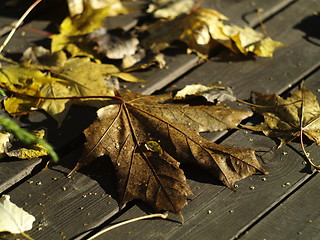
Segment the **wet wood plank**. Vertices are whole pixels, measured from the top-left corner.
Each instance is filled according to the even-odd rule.
[[[261,179],[265,176],[254,176],[239,183],[242,188],[235,193],[231,193],[221,187],[195,182],[190,182],[192,189],[195,193],[195,197],[185,209],[184,213],[185,217],[185,223],[181,226],[178,224],[166,223],[162,221],[156,221],[151,224],[141,222],[115,231],[112,236],[116,236],[119,240],[124,237],[131,239],[138,238],[142,231],[148,240],[158,236],[164,239],[191,239],[195,238],[204,239],[220,238],[223,236],[227,239],[238,236],[246,227],[252,221],[263,212],[298,186],[309,177],[308,172],[303,171],[304,167],[301,155],[290,148],[290,146],[280,150],[272,151],[264,159],[267,163],[266,168],[271,171],[270,175],[265,178],[269,179],[265,182]],[[292,6],[282,13],[282,18],[286,18],[287,23],[291,22],[292,26],[302,18],[308,17],[308,12],[313,10],[317,3],[308,1],[300,1]],[[237,146],[242,143],[252,141],[252,147],[256,149],[257,146],[264,146],[265,150],[275,147],[275,145],[270,144],[266,138],[253,135],[245,135],[241,137],[238,132],[234,137],[228,138],[227,142],[236,144]],[[317,46],[305,44],[310,57],[315,61],[303,61],[309,63],[309,67],[306,72],[310,72],[319,64],[318,50]],[[289,81],[278,81],[277,86],[267,84],[269,92],[273,92],[272,87],[277,91],[287,89],[289,84],[292,84],[301,79],[301,74],[297,70],[297,75]],[[114,222],[116,222],[138,216],[144,213],[138,207],[134,207]],[[292,41],[295,46],[299,42],[299,47],[302,48],[301,53],[295,56],[300,60],[304,48],[302,34],[297,36],[288,35],[291,37],[297,37]],[[270,29],[273,23],[275,28],[278,28],[278,24],[279,18],[270,19]],[[250,87],[243,86],[243,90],[247,91],[255,87],[253,78]],[[264,71],[263,66],[258,64],[259,71]],[[277,67],[277,55],[274,59],[276,69]],[[280,55],[282,62],[289,58],[285,58]],[[243,63],[243,69],[249,65],[247,63]],[[294,145],[293,149],[299,149],[299,145]],[[316,149],[312,149],[313,153],[317,156]],[[224,68],[221,63],[220,68],[224,73]],[[198,187],[205,190],[199,193]],[[188,82],[193,82],[187,75]],[[312,56],[312,51],[316,51],[316,54]],[[295,163],[291,163],[292,159],[296,159]],[[240,83],[246,81],[240,78]],[[249,188],[255,187],[254,192]],[[216,72],[217,77],[222,75]],[[208,214],[209,209],[213,214]],[[206,74],[210,72],[208,67]],[[296,17],[300,15],[300,19]],[[193,72],[196,74],[198,70]],[[243,147],[251,147],[247,145]],[[256,199],[253,203],[252,199]],[[222,202],[222,206],[218,204]],[[270,71],[270,68],[265,71]]]
[[[319,208],[319,200],[320,188],[319,183],[320,177],[318,173],[313,178],[302,186],[285,201],[269,214],[261,221],[251,229],[244,234],[240,239],[242,240],[256,239],[257,235],[261,239],[319,239],[320,235],[320,215],[318,210]]]

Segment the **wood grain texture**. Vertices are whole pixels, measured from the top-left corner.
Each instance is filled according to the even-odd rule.
[[[298,189],[298,191],[292,194],[288,199],[269,214],[255,226],[244,234],[240,239],[245,240],[256,239],[257,235],[262,239],[277,239],[281,240],[290,239],[294,240],[297,239],[311,240],[319,239],[320,235],[320,214],[318,210],[319,208],[320,187],[319,182],[320,178],[319,174],[314,174],[313,178]]]
[[[7,189],[30,174],[36,165],[38,165],[41,161],[41,159],[34,159],[26,160],[14,159],[16,160],[8,159],[1,159],[0,164],[1,177],[0,180],[0,193]],[[16,167],[19,166],[18,168]]]
[[[240,182],[238,190],[234,192],[217,185],[212,185],[213,181],[204,174],[197,177],[195,173],[191,175],[193,179],[188,181],[194,193],[192,199],[183,211],[184,217],[183,225],[162,220],[155,220],[135,223],[113,230],[112,235],[113,239],[137,239],[143,235],[146,239],[234,239],[245,232],[249,227],[254,226],[249,232],[248,239],[262,239],[259,230],[255,232],[255,223],[288,196],[296,190],[300,191],[306,181],[312,176],[310,166],[306,165],[299,143],[291,143],[282,149],[276,149],[276,144],[273,140],[261,135],[247,133],[246,131],[238,131],[226,140],[222,144],[232,144],[257,150],[257,155],[260,155],[264,167],[271,173],[267,175],[255,175]],[[306,215],[314,216],[313,226],[306,222],[305,227],[311,230],[308,236],[317,236],[318,222],[318,212],[311,205],[303,210]],[[320,76],[319,70],[306,80],[306,86],[320,98],[318,91],[320,84],[318,80]],[[145,214],[139,207],[134,207],[114,221],[121,221]],[[320,153],[317,146],[313,145],[306,149],[314,159],[319,159]],[[258,223],[259,228],[270,233],[275,225],[270,222],[270,229]],[[268,239],[290,239],[288,238],[278,238],[274,235],[263,235]],[[304,197],[299,195],[296,200],[304,203]],[[294,226],[289,226],[292,222],[287,219],[289,229],[295,229]],[[296,208],[293,214],[299,214],[301,208]],[[316,202],[318,198],[316,194],[310,201]],[[302,237],[294,232],[290,237],[296,236]],[[295,226],[299,229],[297,225],[302,223],[298,220]],[[267,224],[269,220],[261,221]],[[282,226],[284,232],[287,226]]]
[[[53,166],[52,169],[43,169],[41,172],[30,178],[12,191],[8,193],[11,197],[12,202],[25,209],[26,211],[35,216],[36,221],[32,230],[28,232],[34,239],[80,239],[89,232],[93,228],[98,226],[117,212],[118,212],[118,205],[115,199],[114,175],[109,174],[105,166],[99,165],[95,168],[102,170],[104,174],[103,180],[96,176],[96,171],[87,171],[85,175],[81,173],[75,173],[68,179],[66,175],[70,172],[70,169],[60,166]],[[65,160],[66,165],[72,165],[71,162],[75,163],[81,152],[75,151],[67,156]],[[11,238],[7,239],[16,239],[15,237]]]

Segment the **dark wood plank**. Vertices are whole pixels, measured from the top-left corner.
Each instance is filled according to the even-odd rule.
[[[111,201],[110,208],[106,207],[108,200],[104,197],[102,200],[82,201],[84,209],[89,209],[95,212],[89,216],[76,212],[78,214],[70,214],[77,210],[75,204],[80,199],[84,193],[95,191],[99,194],[109,192],[86,176],[77,177],[73,180],[66,179],[64,173],[59,172],[46,169],[42,171],[38,174],[31,178],[31,181],[43,183],[35,186],[27,182],[10,192],[12,196],[12,200],[20,205],[24,205],[25,209],[36,215],[37,219],[50,219],[48,227],[38,226],[43,229],[35,229],[31,231],[31,235],[35,238],[59,239],[61,229],[63,229],[63,234],[68,238],[76,237],[79,234],[88,229],[97,226],[107,219],[116,212],[117,208],[114,200]],[[205,189],[210,189],[216,196],[219,191],[228,195],[231,193],[223,187],[214,185],[212,189],[212,179],[207,183],[201,184],[197,181],[190,181],[195,193],[196,198],[189,203],[196,207],[192,211],[186,213],[186,218],[191,220],[194,214],[202,209],[205,205],[199,205],[200,209],[194,205],[200,197],[208,193]],[[45,195],[49,198],[40,199],[42,204],[35,205],[35,200],[32,196],[34,193],[38,198],[40,193]],[[84,185],[80,192],[70,190],[74,186],[78,187]],[[31,193],[30,199],[23,198],[22,193]],[[56,208],[52,208],[54,202],[53,198],[62,199],[61,202],[57,200]],[[51,183],[53,179],[59,177],[59,184]],[[65,173],[68,169],[60,167],[56,168]],[[168,228],[172,231],[177,227],[172,225]],[[90,221],[85,227],[80,225],[86,223]],[[62,219],[56,216],[61,213]],[[201,185],[200,189],[196,188]],[[70,192],[66,192],[69,188]],[[208,201],[208,197],[204,198]],[[68,193],[65,197],[65,192]],[[67,189],[64,191],[63,187]],[[213,203],[209,201],[208,204]],[[42,218],[39,214],[43,215]]]
[[[61,166],[55,166],[50,169],[43,169],[41,172],[30,178],[12,191],[8,193],[11,197],[12,202],[23,208],[36,217],[36,221],[32,230],[28,233],[35,239],[81,239],[91,228],[96,227],[115,214],[118,210],[117,203],[115,197],[114,174],[108,174],[108,165],[100,164],[94,168],[103,170],[103,179],[95,176],[95,171],[87,171],[86,174],[76,173],[70,178],[65,177],[71,170]],[[75,151],[64,158],[66,166],[73,165],[79,157],[80,151]],[[6,236],[10,239],[17,239],[13,236]],[[101,176],[102,172],[98,174]]]
[[[9,159],[1,159],[0,164],[0,170],[1,174],[0,183],[0,193],[7,189],[22,179],[30,174],[36,165],[37,166],[41,161],[41,159],[20,160],[14,159],[15,160]],[[18,168],[16,167],[19,166]]]
[[[320,178],[319,174],[316,174],[311,180],[302,186],[291,196],[283,203],[264,218],[260,222],[247,232],[240,239],[246,240],[259,238],[260,239],[301,239],[307,240],[320,238],[320,214],[318,210],[320,206],[319,204],[320,190],[319,182]]]
[[[289,0],[279,1],[275,0],[267,1],[255,1],[247,0],[243,1],[233,0],[219,0],[217,1],[204,1],[201,5],[201,7],[206,8],[210,8],[215,9],[229,17],[232,22],[241,26],[248,25],[254,27],[260,24],[259,19],[257,12],[258,8],[262,10],[261,19],[265,19],[271,16],[291,3],[295,1]],[[241,11],[239,11],[239,7],[241,7]]]

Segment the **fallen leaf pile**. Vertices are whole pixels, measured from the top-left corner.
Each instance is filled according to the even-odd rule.
[[[0,115],[0,156],[11,156],[25,159],[49,155],[57,162],[58,158],[51,146],[43,139],[45,132],[39,131],[36,136],[19,127],[11,118],[28,114],[33,111],[44,110],[61,125],[66,117],[72,104],[84,104],[98,108],[96,121],[84,131],[86,138],[84,153],[74,170],[78,170],[98,157],[107,156],[112,160],[117,176],[120,207],[134,199],[143,200],[158,211],[169,211],[180,215],[188,196],[192,193],[183,171],[180,167],[180,163],[191,163],[203,168],[230,188],[234,189],[234,183],[257,172],[267,173],[257,160],[254,150],[216,144],[201,137],[198,132],[219,131],[236,128],[242,120],[252,115],[251,111],[234,110],[219,103],[223,101],[237,101],[230,87],[194,85],[188,86],[180,91],[173,97],[169,94],[153,96],[145,96],[124,91],[119,91],[119,80],[134,82],[143,81],[127,72],[157,66],[163,69],[166,64],[163,50],[178,41],[184,50],[186,45],[189,53],[196,53],[199,57],[207,59],[215,48],[221,45],[238,54],[271,57],[275,49],[283,44],[248,27],[241,28],[231,23],[228,17],[214,10],[200,8],[198,1],[188,0],[152,0],[142,8],[147,18],[142,18],[130,27],[107,28],[104,23],[113,17],[135,11],[124,6],[120,0],[67,0],[70,15],[65,18],[59,26],[59,33],[50,35],[51,43],[51,50],[38,46],[26,49],[19,63],[0,57],[10,63],[5,66],[0,66],[0,92],[1,110],[12,116]],[[275,123],[268,122],[266,114],[266,123],[256,128],[272,136],[278,137],[285,143],[298,134],[300,124],[308,137],[315,139],[315,134],[311,132],[317,121],[309,112],[314,109],[299,106],[304,111],[303,120],[292,123],[291,119],[280,119]],[[283,100],[284,111],[298,107],[296,99],[299,94],[294,93],[290,100]],[[279,134],[271,125],[284,125],[288,122],[284,130],[289,130],[290,134]],[[264,99],[273,98],[280,101],[278,96],[257,98],[257,104],[273,104]],[[202,97],[206,103],[189,105],[188,100]],[[30,228],[20,227],[16,231],[5,229],[6,231],[22,233]],[[313,99],[307,90],[303,90],[303,99]],[[25,144],[21,147],[16,139]],[[6,204],[9,198],[3,197]],[[274,107],[274,111],[280,108]]]
[[[227,23],[228,18],[215,10],[209,9],[202,9],[200,8],[193,11],[188,14],[182,15],[172,20],[167,20],[159,21],[148,26],[147,29],[150,35],[142,41],[144,47],[156,52],[160,51],[166,48],[175,40],[180,40],[186,43],[190,52],[195,52],[202,57],[207,58],[211,51],[218,45],[222,45],[237,53],[247,54],[252,53],[258,56],[267,57],[271,57],[276,47],[283,46],[280,42],[273,41],[271,38],[248,27],[242,28],[232,24]]]

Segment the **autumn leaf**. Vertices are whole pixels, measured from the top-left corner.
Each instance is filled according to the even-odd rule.
[[[28,159],[43,156],[50,155],[53,161],[56,162],[60,159],[50,144],[49,144],[43,139],[45,134],[44,130],[39,130],[35,132],[35,134],[30,133],[21,127],[11,119],[0,115],[0,128],[3,128],[7,131],[0,132],[0,158],[6,155],[13,157],[17,157],[23,159]],[[13,135],[17,138],[15,140],[12,135]]]
[[[165,20],[159,21],[146,27],[149,34],[149,36],[142,41],[142,44],[145,48],[150,49],[155,52],[158,52],[168,47],[170,43],[176,40],[180,40],[188,44],[189,52],[196,52],[200,57],[207,58],[213,48],[221,44],[233,51],[237,53],[241,53],[245,55],[252,53],[258,56],[265,57],[271,57],[276,47],[282,46],[282,43],[274,41],[271,38],[248,27],[242,28],[228,22],[228,18],[222,14],[212,9],[203,9],[199,8],[191,12],[192,13],[182,15],[172,20]]]
[[[20,208],[10,201],[10,196],[8,195],[2,195],[0,199],[0,232],[9,232],[13,234],[23,234],[24,232],[32,229],[33,222],[35,221],[35,217],[31,215],[25,211],[21,208]]]
[[[111,64],[101,64],[93,62],[88,58],[71,58],[61,67],[44,67],[48,70],[44,73],[36,68],[43,68],[43,65],[37,66],[25,64],[23,65],[9,65],[0,69],[0,86],[6,90],[15,93],[15,95],[5,100],[4,104],[6,109],[11,115],[16,116],[27,114],[32,110],[39,109],[43,109],[61,124],[69,110],[70,106],[74,103],[79,103],[89,105],[95,107],[101,107],[103,103],[88,101],[88,99],[74,100],[68,98],[88,96],[114,96],[114,88],[117,88],[117,84],[118,78],[128,81],[137,82],[144,81],[128,73],[122,72],[115,66]],[[101,98],[95,100],[106,100]]]
[[[26,147],[19,146],[19,144],[13,144],[16,142],[11,142],[13,143],[7,143],[6,146],[4,153],[5,152],[7,156],[12,157],[16,157],[20,159],[30,159],[45,156],[47,156],[49,153],[45,146],[38,142],[35,142],[32,146]],[[39,139],[43,139],[45,134],[45,130],[39,130],[34,132],[34,136]]]
[[[92,9],[99,9],[107,7],[111,5],[113,9],[124,8],[119,0],[67,0],[70,16],[73,17],[79,14],[82,14],[86,6],[90,7]]]
[[[97,29],[87,36],[88,40],[97,45],[93,48],[99,53],[102,53],[107,57],[111,59],[121,59],[126,56],[130,56],[135,54],[138,49],[139,40],[135,37],[131,37],[123,32],[117,34],[112,34],[108,32],[106,28]]]
[[[183,13],[188,13],[192,8],[195,4],[193,0],[152,0],[148,7],[147,12],[152,14],[155,18],[162,18],[173,19]]]
[[[96,29],[103,27],[104,22],[104,18],[118,15],[127,13],[127,9],[123,7],[119,0],[110,0],[105,2],[106,5],[102,8],[96,8],[91,4],[84,4],[81,14],[73,17],[68,17],[64,19],[60,26],[59,33],[51,36],[52,41],[51,46],[51,51],[56,52],[61,50],[65,50],[69,52],[72,56],[86,56],[92,58],[97,58],[94,50],[84,42],[82,42],[82,37],[86,34],[88,34],[92,32]]]
[[[53,67],[63,67],[67,60],[67,56],[66,55],[63,51],[59,51],[52,53],[47,49],[41,46],[37,46],[33,47],[30,47],[25,50],[21,59],[19,60],[22,62],[27,62],[31,64],[32,65],[42,66]]]
[[[303,134],[316,143],[320,145],[320,109],[319,104],[315,95],[305,87],[304,82],[302,82],[301,85],[300,90],[296,90],[291,93],[291,96],[285,99],[275,94],[266,95],[259,93],[255,93],[255,104],[260,106],[253,107],[253,110],[264,117],[264,122],[257,126],[247,127],[255,131],[262,131],[266,136],[278,138],[281,142],[279,148]]]
[[[212,85],[207,86],[200,84],[192,84],[186,86],[175,94],[174,99],[179,100],[189,99],[191,98],[200,97],[200,96],[204,98],[209,102],[214,102],[212,103],[218,102],[227,101],[236,101],[236,97],[235,97],[231,88],[222,86]]]
[[[0,132],[0,160],[4,155],[5,157],[5,150],[7,145],[10,141],[10,133],[4,132]]]
[[[78,170],[92,161],[96,158],[106,155],[111,158],[117,175],[119,197],[121,206],[134,199],[141,199],[158,211],[165,210],[181,215],[181,210],[186,203],[186,199],[191,192],[183,172],[179,167],[180,163],[193,163],[207,170],[231,189],[234,183],[258,171],[266,173],[255,157],[254,151],[230,146],[220,146],[201,137],[197,132],[220,130],[235,127],[244,118],[251,116],[251,112],[234,110],[217,106],[191,106],[184,104],[167,103],[172,99],[169,94],[157,96],[144,96],[127,92],[122,92],[115,97],[116,103],[109,105],[98,110],[98,118],[91,126],[84,131],[87,139],[83,155],[73,171]]]

